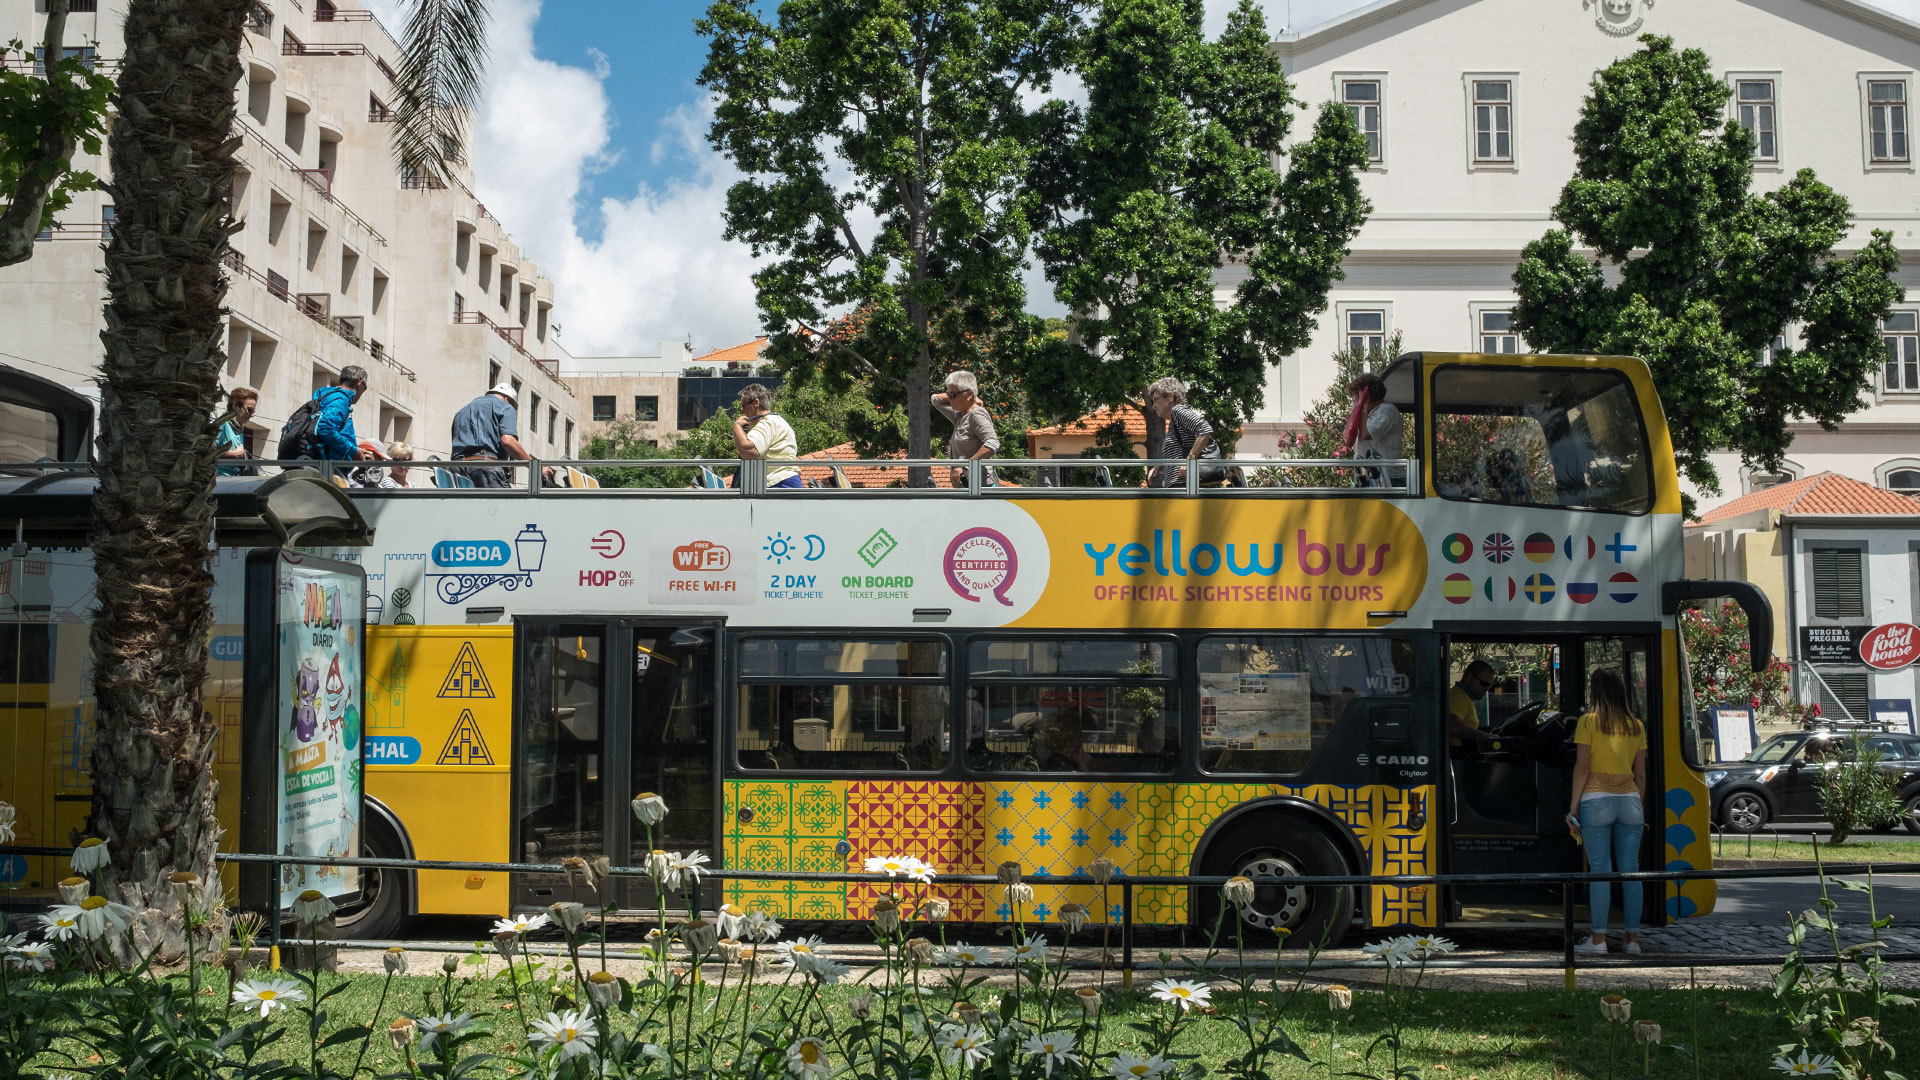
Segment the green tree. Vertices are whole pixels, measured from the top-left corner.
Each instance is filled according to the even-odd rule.
[[[1037,131],[1022,95],[1045,93],[1075,38],[1074,0],[786,0],[769,22],[751,0],[718,0],[695,25],[711,42],[700,82],[720,98],[709,140],[747,175],[728,192],[725,235],[772,259],[755,277],[759,306],[770,341],[766,354],[791,378],[867,376],[881,405],[904,404],[909,455],[926,457],[931,443],[929,399],[941,359],[1021,346],[1031,335],[1020,274],[1029,244],[1034,197],[1026,182]],[[858,333],[826,335],[830,319],[849,310],[860,314]]]
[[[11,54],[18,51],[23,65],[34,57],[18,40],[0,48],[0,266],[14,265],[31,258],[37,233],[50,226],[78,192],[93,189],[99,182],[91,172],[72,168],[76,152],[99,153],[111,82],[79,57],[66,57],[64,43],[69,0],[49,0],[41,53],[44,77],[10,67]]]
[[[100,874],[110,897],[159,910],[163,917],[142,919],[167,960],[185,947],[167,877],[181,870],[218,882],[213,856],[221,834],[210,764],[220,725],[201,707],[212,618],[210,570],[215,452],[207,419],[218,399],[226,333],[226,239],[232,231],[236,93],[243,72],[244,22],[253,0],[133,0],[124,19],[125,46],[107,144],[111,177],[105,184],[118,213],[105,254],[107,301],[102,339],[100,433],[92,544],[98,605],[90,631],[96,711],[89,832],[108,841],[113,861]],[[476,48],[486,31],[485,0],[413,0],[400,98],[456,112],[471,108],[476,85],[447,55]],[[459,149],[442,138],[420,140],[407,154],[417,168],[444,169],[439,157]]]
[[[1349,345],[1334,354],[1336,374],[1326,394],[1307,409],[1303,417],[1305,431],[1281,436],[1277,452],[1279,457],[1326,460],[1346,456],[1345,427],[1355,399],[1348,386],[1362,373],[1382,371],[1400,353],[1402,337],[1396,331],[1380,349]],[[1270,465],[1255,471],[1254,486],[1348,487],[1354,484],[1352,469],[1332,467],[1285,468]]]
[[[1641,50],[1596,74],[1573,134],[1577,165],[1553,212],[1562,225],[1527,246],[1515,274],[1515,323],[1536,350],[1637,355],[1648,361],[1664,402],[1678,462],[1687,478],[1710,494],[1720,490],[1708,453],[1732,449],[1757,468],[1776,472],[1791,441],[1788,422],[1805,416],[1830,429],[1860,407],[1870,376],[1884,357],[1878,323],[1905,294],[1892,277],[1900,262],[1890,234],[1880,230],[1853,256],[1835,255],[1851,225],[1849,202],[1804,169],[1776,191],[1751,193],[1753,138],[1724,112],[1730,90],[1702,50],[1676,50],[1668,37],[1644,36]],[[1790,324],[1799,324],[1802,349],[1768,349]]]
[[[1089,101],[1084,111],[1056,103],[1046,113],[1054,132],[1034,171],[1050,218],[1038,248],[1061,301],[1075,314],[1079,341],[1049,341],[1036,354],[1027,384],[1041,415],[1078,416],[1099,405],[1143,407],[1145,385],[1167,374],[1182,378],[1224,442],[1262,404],[1268,367],[1308,343],[1345,255],[1368,210],[1358,179],[1368,160],[1367,144],[1343,107],[1323,106],[1306,142],[1289,145],[1297,102],[1255,0],[1240,0],[1217,42],[1203,39],[1201,0],[1104,0],[1089,37],[1083,65]],[[1247,273],[1225,306],[1216,302],[1213,279],[1227,252]],[[1157,455],[1164,423],[1148,411],[1148,447]],[[1287,158],[1284,175],[1272,163]]]

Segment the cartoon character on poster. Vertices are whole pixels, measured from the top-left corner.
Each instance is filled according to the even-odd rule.
[[[304,657],[295,675],[293,683],[295,703],[292,720],[292,727],[298,742],[307,743],[314,738],[318,725],[318,717],[315,703],[320,690],[320,674],[311,657]]]

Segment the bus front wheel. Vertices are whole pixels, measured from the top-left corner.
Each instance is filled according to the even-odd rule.
[[[1249,930],[1266,933],[1287,930],[1287,945],[1337,944],[1350,928],[1355,908],[1355,890],[1351,887],[1310,887],[1257,883],[1252,904],[1220,914],[1222,900],[1218,888],[1203,889],[1202,914],[1208,931],[1218,922],[1224,939],[1235,930],[1226,920],[1239,918]],[[1355,873],[1331,838],[1318,828],[1291,820],[1270,820],[1221,838],[1207,861],[1208,873],[1255,878],[1283,876],[1337,876]]]
[[[361,868],[361,897],[352,904],[342,906],[334,918],[339,937],[356,940],[379,940],[393,938],[401,932],[408,921],[407,873],[403,870],[390,868]],[[370,815],[366,823],[365,856],[371,858],[407,858],[399,839],[376,817]]]

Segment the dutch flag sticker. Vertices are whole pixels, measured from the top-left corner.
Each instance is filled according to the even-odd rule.
[[[1636,599],[1639,594],[1637,578],[1631,573],[1623,571],[1613,574],[1609,581],[1609,595],[1612,600],[1622,603],[1627,603]]]

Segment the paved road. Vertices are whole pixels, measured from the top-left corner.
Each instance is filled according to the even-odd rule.
[[[1816,880],[1775,880],[1755,879],[1721,881],[1715,912],[1701,921],[1721,924],[1785,926],[1786,913],[1803,911],[1816,905],[1822,889]],[[1920,875],[1875,876],[1874,908],[1880,916],[1893,915],[1895,928],[1920,929]],[[1834,886],[1829,894],[1839,906],[1843,922],[1865,924],[1868,920],[1868,896]]]

